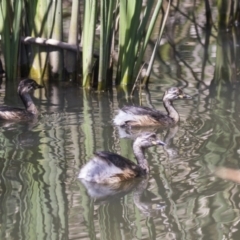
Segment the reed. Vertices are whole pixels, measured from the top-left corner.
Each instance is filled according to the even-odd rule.
[[[159,0],[156,5],[151,18],[150,20],[150,15],[153,9],[152,10],[152,6],[151,9],[149,4],[148,3],[148,7],[145,11],[144,17],[145,15],[144,21],[141,26],[143,32],[146,29],[148,21],[149,21],[148,28],[146,32],[146,34],[140,47],[139,54],[139,55],[136,62],[135,73],[139,73],[140,69],[141,64],[142,65],[144,54],[146,50],[147,46],[148,43],[156,23],[159,13],[160,9],[162,5],[162,0]],[[165,22],[164,25],[160,27],[160,28],[162,32],[165,25]],[[156,41],[156,44],[159,44],[158,43],[160,39]],[[161,38],[162,34],[158,36]],[[152,54],[155,55],[155,53]],[[152,5],[154,2],[153,0],[153,2]]]
[[[95,70],[99,69],[97,84],[98,90],[104,90],[108,88],[112,85],[113,59],[112,58],[114,46],[119,43],[119,51],[116,55],[117,65],[117,70],[116,85],[129,85],[133,83],[134,77],[139,71],[147,45],[160,10],[162,4],[162,0],[157,1],[155,6],[155,0],[149,0],[147,5],[143,5],[143,1],[134,0],[130,1],[122,0],[115,1],[105,0],[101,1],[99,5],[97,0],[85,1],[84,8],[83,38],[82,59],[82,86],[85,88],[92,88],[92,79],[96,74]],[[62,43],[62,20],[62,0],[54,2],[47,0],[45,5],[39,0],[32,1],[26,0],[24,7],[26,11],[26,15],[21,19],[21,10],[18,11],[19,15],[15,15],[20,30],[20,23],[22,20],[24,27],[23,35],[30,36],[34,38],[49,39]],[[58,48],[33,44],[27,48],[25,56],[32,56],[28,61],[30,77],[47,79],[50,71],[54,74],[60,74],[63,67],[63,51],[58,43]],[[77,1],[73,1],[72,10],[72,15],[68,41],[78,49],[79,9],[80,3]],[[5,32],[5,43],[10,46],[3,48],[10,52],[6,53],[5,61],[7,67],[11,66],[10,50],[14,50],[9,44],[9,29],[15,29],[10,27],[10,20],[8,24],[3,24],[2,27]],[[100,42],[99,53],[97,57],[98,61],[95,61],[94,46],[95,41],[96,21],[100,5]],[[66,63],[67,69],[72,72],[76,63],[76,54],[69,51]],[[1,12],[6,13],[10,4],[6,0],[1,2],[2,6]],[[19,10],[23,8],[20,1],[13,1]],[[18,46],[15,41],[19,41],[20,34],[17,30],[14,46]],[[114,27],[118,25],[118,18],[119,20],[119,31],[115,31]],[[17,74],[16,70],[8,70],[8,72]],[[18,47],[14,58],[17,62]],[[6,15],[2,14],[2,19],[6,19]],[[70,62],[73,62],[73,67],[70,67]],[[39,41],[33,41],[35,44]],[[13,10],[14,14],[17,11]],[[12,19],[11,17],[6,20]]]
[[[142,1],[135,0],[131,1],[120,0],[119,4],[120,8],[119,31],[119,48],[118,69],[117,84],[120,83],[120,85],[126,85],[130,84],[133,74],[134,62],[136,59],[139,42],[138,34],[139,35],[138,29],[142,7]]]
[[[107,88],[110,84],[111,83],[112,61],[111,56],[110,58],[111,50],[114,24],[113,23],[113,9],[117,1],[113,0],[102,0],[100,4],[100,18],[101,22],[100,35],[100,45],[99,64],[98,85],[98,90],[103,90]]]
[[[153,64],[157,50],[159,46],[162,36],[164,28],[166,24],[166,23],[169,13],[171,2],[171,0],[169,0],[167,10],[166,8],[166,13],[165,13],[163,21],[159,30],[159,34],[153,50],[148,66],[147,70],[143,79],[143,84],[146,85],[148,83],[150,76],[153,65]]]
[[[78,25],[79,21],[79,11],[80,5],[79,0],[73,0],[72,3],[71,17],[69,29],[68,38],[68,43],[76,46],[77,47],[77,51],[79,51],[78,46],[78,39],[79,29]],[[69,73],[72,73],[76,71],[77,61],[77,55],[75,52],[71,51],[67,51],[66,56],[66,60],[65,64],[66,68]]]
[[[25,33],[27,36],[36,37],[49,38],[49,31],[52,27],[47,16],[52,12],[50,11],[52,2],[47,0],[44,5],[41,0],[30,1],[32,0],[26,0],[25,4],[26,10],[26,18],[27,20],[25,29]],[[32,45],[27,51],[30,56],[28,60],[29,66],[30,67],[29,72],[29,76],[33,78],[42,79],[48,79],[48,64],[47,66],[48,55],[45,46]]]
[[[238,20],[239,22],[239,11],[240,13],[239,1],[229,1],[219,0],[217,1],[218,9],[218,24],[220,28],[229,28],[234,25]]]
[[[62,24],[63,20],[62,13],[62,0],[57,0],[59,1],[54,1],[52,5],[51,4],[50,14],[46,17],[48,17],[48,22],[51,27],[48,31],[49,32],[48,34],[49,38],[52,38],[58,41],[62,41],[63,33],[63,28]],[[50,70],[52,75],[59,78],[60,80],[62,77],[62,72],[64,59],[63,50],[60,48],[53,47],[49,47],[49,62]]]
[[[15,1],[2,0],[0,3],[0,29],[2,49],[4,57],[5,66],[7,79],[16,79],[18,67],[19,42],[20,38],[21,24],[22,11],[23,7],[23,0]]]
[[[80,68],[82,71],[82,87],[87,88],[91,88],[97,86],[97,90],[105,90],[113,85],[113,63],[116,64],[116,74],[115,85],[133,85],[135,79],[143,65],[145,52],[157,20],[161,18],[160,14],[160,10],[162,6],[162,0],[148,0],[147,2],[142,0],[103,0],[101,1],[93,0],[84,1],[82,43],[83,43],[82,54],[82,62]],[[44,5],[42,0],[26,0],[12,1],[2,0],[0,3],[0,22],[2,50],[3,52],[7,78],[10,79],[15,79],[18,73],[18,63],[19,55],[28,57],[28,65],[30,69],[28,75],[37,78],[48,78],[48,73],[58,74],[61,76],[63,68],[63,51],[62,46],[66,46],[74,51],[81,51],[78,38],[81,27],[80,24],[79,10],[82,5],[80,1],[72,0],[72,11],[68,41],[69,45],[63,42],[63,34],[62,25],[63,21],[62,12],[63,0],[55,1],[45,0]],[[206,20],[209,26],[213,22],[218,22],[220,27],[230,28],[235,23],[239,20],[239,3],[236,1],[217,1],[218,9],[219,12],[217,21],[212,19],[211,8],[214,4],[211,0],[206,0],[200,4],[203,8],[205,1],[206,15]],[[21,52],[19,52],[19,40],[30,36],[34,38],[46,39],[45,44],[51,40],[56,41],[57,48],[37,45],[39,41],[30,41],[32,44],[25,48],[21,47]],[[67,51],[67,57],[65,63],[66,68],[70,73],[75,71],[77,57],[76,52]],[[153,63],[154,57],[158,49],[159,37],[156,41],[156,45],[148,67],[146,82],[149,77]],[[100,35],[96,37],[96,19],[100,19]],[[100,38],[99,47],[99,51],[94,51],[94,47],[98,47],[96,43]],[[160,27],[162,33],[165,23],[163,22]],[[194,14],[198,15],[198,9],[194,8]],[[189,25],[194,20],[189,16]],[[93,83],[93,77],[97,76],[97,81]]]
[[[98,1],[96,0],[87,0],[89,1],[85,1],[84,12],[84,16],[83,37],[83,52],[82,63],[83,73],[82,75],[83,79],[82,86],[86,88],[91,88],[91,82],[93,74],[92,68],[93,66],[93,53],[94,49],[95,31],[95,25],[97,13],[97,5]]]
[[[158,0],[155,6],[153,0],[149,0],[145,6],[143,6],[143,2],[135,0],[129,1],[120,0],[120,17],[119,44],[119,48],[118,71],[117,82],[121,85],[132,85],[134,80],[134,76],[138,73],[142,63],[147,44],[149,40],[154,27],[156,21],[158,17],[160,9],[162,5],[162,1]]]

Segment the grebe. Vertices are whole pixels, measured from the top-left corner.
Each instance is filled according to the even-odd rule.
[[[176,87],[172,87],[164,93],[163,99],[163,103],[166,110],[167,114],[157,110],[150,108],[146,107],[134,106],[125,106],[121,109],[120,109],[118,113],[115,117],[113,121],[115,125],[122,126],[152,126],[156,125],[165,126],[171,126],[179,122],[180,117],[178,113],[173,106],[173,101],[177,99],[191,99],[192,97],[184,93],[182,89]]]
[[[165,145],[162,141],[158,140],[155,133],[145,133],[138,137],[137,137],[133,144],[133,150],[138,164],[136,164],[130,160],[123,157],[115,153],[105,151],[97,152],[95,155],[80,171],[78,178],[84,179],[86,181],[99,183],[106,184],[112,184],[130,179],[137,177],[146,175],[149,171],[148,163],[144,155],[144,149],[156,145]]]
[[[1,106],[0,109],[0,119],[3,120],[28,120],[32,119],[36,116],[38,115],[38,111],[34,103],[33,102],[31,97],[29,93],[39,88],[43,88],[44,87],[38,84],[33,80],[31,79],[24,79],[19,83],[18,88],[18,93],[25,107],[25,109],[18,108],[7,106]]]

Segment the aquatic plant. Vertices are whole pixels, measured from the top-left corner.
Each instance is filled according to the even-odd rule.
[[[82,71],[83,73],[82,78],[83,76],[82,86],[88,88],[92,87],[91,86],[91,81],[93,73],[92,71],[93,61],[93,57],[95,34],[95,23],[97,15],[97,0],[88,0],[90,1],[85,1],[84,14],[83,35],[83,43],[82,66],[83,70]]]
[[[20,44],[19,43],[20,37],[21,23],[23,4],[23,0],[14,1],[2,0],[0,3],[0,27],[1,43],[4,59],[6,72],[8,78],[12,80],[16,79],[17,74],[19,49]]]

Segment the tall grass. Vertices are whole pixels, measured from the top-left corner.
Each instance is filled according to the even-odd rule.
[[[26,0],[26,24],[25,33],[27,36],[47,38],[49,37],[49,29],[51,30],[53,20],[50,25],[47,16],[51,17],[50,12],[52,2],[48,1],[43,2],[40,0],[30,1],[32,0]],[[33,78],[37,78],[48,79],[48,64],[47,66],[48,53],[45,48],[45,47],[33,44],[27,51],[31,55],[28,59],[29,65],[29,76]]]
[[[120,40],[118,66],[118,81],[120,85],[124,85],[133,84],[135,78],[140,69],[143,59],[146,48],[154,27],[159,14],[160,9],[162,5],[162,1],[158,0],[155,6],[155,1],[149,0],[144,7],[142,1],[128,1],[120,0],[120,25],[119,38]]]
[[[238,21],[239,21],[239,16],[240,6],[239,1],[230,1],[218,0],[217,2],[219,14],[218,17],[218,23],[219,27],[225,28],[229,28],[233,25]]]
[[[78,39],[79,29],[78,25],[79,21],[79,13],[80,5],[79,0],[73,0],[72,3],[71,17],[69,29],[68,38],[68,43],[71,44],[78,46]],[[76,71],[76,65],[77,57],[76,53],[72,51],[68,51],[66,55],[66,63],[65,61],[67,71],[70,73],[72,73]],[[78,48],[77,52],[79,50]]]
[[[6,0],[2,0],[0,3],[0,32],[2,40],[1,41],[6,71],[6,75],[8,79],[16,79],[18,71],[18,64],[19,44],[21,28],[21,19],[23,7],[23,0],[13,1]]]
[[[92,68],[93,66],[93,57],[95,34],[95,25],[97,14],[97,5],[98,1],[96,0],[87,0],[86,2],[85,0],[84,12],[84,16],[83,37],[83,55],[82,59],[83,75],[83,81],[82,85],[86,88],[90,88],[91,86],[91,82],[93,74]]]
[[[76,51],[81,50],[79,47],[79,29],[83,29],[82,38],[82,60],[80,68],[82,71],[82,87],[86,88],[90,88],[97,85],[97,90],[104,90],[112,86],[115,79],[115,85],[132,85],[144,62],[144,55],[157,19],[164,17],[159,15],[162,4],[162,0],[148,0],[147,2],[142,0],[84,0],[84,6],[80,1],[72,0],[72,10],[70,26],[68,38],[68,44],[63,42],[63,24],[62,11],[63,1],[22,0],[15,0],[11,1],[3,0],[0,3],[0,25],[5,66],[8,79],[14,79],[18,73],[17,66],[19,57],[19,53],[27,58],[29,67],[28,75],[37,78],[48,78],[48,72],[60,74],[64,68],[63,59],[63,47]],[[227,3],[223,1],[218,1],[219,17],[219,26],[223,25],[229,28],[239,17],[239,3],[236,1],[231,1]],[[42,43],[47,43],[46,39],[56,41],[55,47],[48,47],[39,45],[39,40],[25,48],[21,46],[21,53],[19,49],[20,36],[26,37],[30,36],[35,38],[40,37]],[[73,72],[76,68],[76,52],[72,52],[68,51],[65,66],[68,72]],[[210,8],[210,1],[205,0],[206,10],[209,12],[207,21],[211,21]],[[79,9],[83,5],[83,9],[83,28],[80,25]],[[151,71],[154,55],[157,51],[158,47],[157,43],[155,49],[148,71],[148,78]],[[96,34],[98,33],[96,19],[99,20],[100,35]],[[161,36],[165,23],[162,22],[161,29]],[[116,69],[116,75],[112,76],[114,66]],[[93,77],[98,76],[98,80],[93,83]]]
[[[159,30],[159,34],[157,39],[151,56],[146,73],[143,79],[143,84],[146,85],[149,79],[153,65],[153,64],[157,50],[161,40],[164,28],[165,25],[169,14],[171,2],[171,0],[169,0],[168,5],[166,12],[164,16],[163,22]],[[157,9],[156,7],[155,11]]]
[[[112,84],[113,60],[112,56],[115,55],[117,71],[116,80],[116,85],[128,85],[133,83],[134,77],[138,73],[142,63],[145,50],[152,32],[162,4],[162,0],[155,1],[149,0],[145,6],[142,0],[133,0],[129,1],[125,0],[104,0],[99,2],[95,0],[84,1],[84,17],[82,37],[83,41],[82,56],[82,86],[90,89],[93,85],[93,76],[98,75],[97,86],[98,90],[104,90],[113,85]],[[60,42],[62,41],[62,0],[54,2],[47,0],[44,4],[39,0],[32,1],[28,0],[24,1],[24,6],[26,14],[21,19],[22,1],[13,1],[15,5],[16,9],[11,10],[8,1],[1,1],[2,11],[2,20],[9,21],[6,17],[8,11],[19,14],[14,16],[16,20],[15,24],[19,27],[18,31],[14,32],[14,46],[18,46],[15,41],[19,42],[20,34],[19,30],[21,21],[24,27],[22,33],[23,36],[30,36],[36,38],[47,39],[51,38]],[[54,47],[49,48],[39,45],[32,45],[26,48],[26,55],[30,67],[28,76],[38,78],[48,78],[48,72],[61,74],[63,67],[63,57],[62,50]],[[75,45],[78,50],[78,31],[80,22],[78,16],[80,3],[77,1],[73,1],[72,12],[69,35],[69,43]],[[7,44],[5,58],[6,66],[11,66],[12,55],[9,50],[15,50],[15,55],[20,52],[10,47],[9,29],[15,29],[10,26],[10,21],[6,24],[2,24],[2,28],[5,32],[5,38],[3,42]],[[100,38],[99,53],[94,53],[94,47],[96,47],[96,21],[97,17],[100,21]],[[68,70],[73,71],[74,68],[69,67],[70,63],[76,64],[76,53],[68,53],[66,64]],[[17,70],[9,71],[8,72],[17,74]],[[56,47],[61,47],[59,43]],[[97,63],[94,57],[97,57]],[[99,69],[99,73],[95,72]]]
[[[51,27],[52,25],[51,29],[48,29],[49,33],[48,34],[49,38],[52,38],[59,41],[62,41],[63,35],[63,28],[62,24],[63,20],[62,15],[62,0],[59,0],[52,3],[55,3],[51,5],[51,9],[50,10],[51,14],[49,14],[48,18],[48,22]],[[51,71],[52,74],[57,77],[62,78],[62,73],[64,58],[62,49],[54,47],[49,47],[49,63]]]
[[[114,0],[102,0],[100,4],[100,18],[101,22],[100,35],[100,44],[99,65],[98,86],[98,90],[103,90],[107,88],[109,86],[111,82],[112,60],[110,59],[112,42],[114,30],[113,15],[114,15],[113,11],[114,5],[115,7],[116,1]]]
[[[142,1],[135,0],[129,1],[124,0],[120,0],[120,9],[119,32],[119,48],[118,71],[118,80],[120,84],[125,85],[129,84],[133,76],[133,69],[135,60],[137,55],[140,37],[139,34],[139,24],[142,7]],[[151,4],[151,0],[149,4]]]

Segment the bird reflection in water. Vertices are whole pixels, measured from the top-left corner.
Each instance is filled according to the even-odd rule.
[[[142,178],[138,178],[122,182],[111,184],[100,184],[92,182],[85,181],[84,179],[79,179],[84,186],[87,191],[88,195],[93,199],[95,203],[104,204],[118,200],[128,194],[133,192],[133,199],[134,203],[139,210],[145,215],[150,216],[155,215],[161,212],[165,209],[165,204],[162,202],[160,202],[157,196],[151,192],[147,190],[149,180],[149,176],[147,176]]]
[[[158,133],[158,132],[163,130],[163,128],[161,127],[152,126],[146,127],[138,127],[130,128],[132,127],[125,128],[119,127],[118,125],[117,130],[118,128],[119,138],[123,138],[136,139],[137,137],[145,132],[147,132]],[[176,125],[175,126],[168,128],[165,137],[163,138],[164,140],[165,145],[163,147],[168,156],[168,158],[173,159],[177,158],[179,155],[178,147],[176,145],[175,146],[173,141],[179,129],[179,127],[180,126]]]

